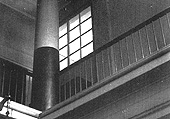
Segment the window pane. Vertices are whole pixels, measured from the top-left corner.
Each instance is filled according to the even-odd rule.
[[[66,45],[67,43],[67,34],[65,35],[59,39],[59,49]]]
[[[92,26],[91,18],[89,19],[83,23],[81,25],[81,34],[82,34],[93,27]]]
[[[77,52],[70,56],[70,64],[71,64],[79,60],[80,58],[80,51],[77,51]]]
[[[79,16],[78,15],[76,16],[69,21],[70,26],[70,30],[71,29],[78,25],[79,23]]]
[[[84,57],[91,53],[92,51],[93,53],[93,43],[90,43],[90,44],[86,46],[83,48],[82,49],[82,57]]]
[[[65,24],[59,27],[59,37],[60,37],[66,33],[67,33],[67,24],[65,22]]]
[[[80,48],[80,39],[79,38],[77,39],[71,43],[70,44],[70,54],[71,54]]]
[[[81,37],[81,45],[83,46],[92,41],[93,37],[92,34],[92,30],[91,30],[85,34]]]
[[[79,26],[77,27],[71,31],[70,32],[70,42],[79,36],[80,36],[80,33]]]
[[[69,59],[66,59],[61,62],[60,63],[60,70],[61,70],[67,67],[68,65],[68,64],[67,60]]]
[[[81,18],[81,22],[82,22],[91,16],[91,7],[86,8],[88,9],[83,10],[80,14]]]
[[[68,46],[65,47],[59,51],[60,57],[59,56],[60,61],[68,56],[68,55],[67,51],[68,53],[67,47]]]

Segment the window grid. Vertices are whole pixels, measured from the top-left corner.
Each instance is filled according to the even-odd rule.
[[[81,48],[82,46],[81,41],[82,43],[81,38],[81,34],[82,36],[81,29],[81,17],[79,13],[79,19],[80,27],[79,25],[80,37],[80,48]],[[82,58],[82,54],[81,49],[80,50],[80,58]]]
[[[87,11],[87,12],[81,16],[82,11],[77,15],[71,19],[66,23],[63,26],[63,31],[66,30],[66,32],[62,34],[59,38],[59,43],[60,45],[61,39],[64,39],[64,37],[67,37],[67,43],[63,44],[62,45],[59,49],[59,53],[60,52],[66,48],[67,50],[67,54],[66,56],[60,53],[60,70],[64,69],[65,68],[75,62],[84,57],[82,53],[82,49],[89,45],[89,44],[93,43],[92,25],[92,22],[91,9],[89,6],[87,9],[83,10],[83,12],[86,11]],[[87,40],[86,44],[83,45],[82,42],[82,36],[88,34],[88,33],[92,33],[90,35],[91,41]],[[82,32],[82,24],[85,23],[89,25],[86,25],[86,29],[84,30],[88,30],[83,33]],[[81,20],[81,17],[85,17],[86,13],[88,15],[88,17]],[[66,60],[67,60],[67,64],[62,65],[65,61]],[[91,19],[90,24],[87,23],[89,19],[90,21]],[[84,54],[88,54],[87,55],[93,51],[91,51]],[[76,41],[79,45],[77,47],[76,43]],[[61,69],[61,65],[65,67],[63,67]],[[90,8],[90,10],[88,11],[87,10]],[[74,36],[74,34],[76,35],[78,36]],[[85,39],[87,39],[87,35]],[[78,22],[78,23],[75,22],[79,21]],[[73,58],[73,59],[71,58],[72,56]],[[79,57],[74,57],[77,56]],[[65,27],[67,28],[64,28]]]
[[[67,38],[69,43],[73,42],[73,41],[87,33],[89,31],[93,29],[91,28],[83,33],[84,34],[81,34],[76,38],[70,42],[69,41],[69,32],[73,30],[77,27],[79,26],[80,27],[80,28],[79,28],[81,33],[81,28],[80,30],[81,27],[81,24],[82,24],[88,20],[92,18],[90,17],[88,18],[81,23],[79,23],[79,24],[70,30],[69,29],[69,23],[67,21],[66,25],[67,23],[67,32],[58,38],[60,39],[66,35],[67,35]],[[58,50],[60,50],[64,47],[66,46],[66,45],[61,48]],[[68,44],[67,43],[67,45],[68,45]]]

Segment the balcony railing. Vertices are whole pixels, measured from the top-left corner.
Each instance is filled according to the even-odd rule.
[[[151,61],[152,59],[160,56],[169,51],[168,47],[170,43],[170,8],[168,8],[144,22],[140,24],[134,28],[126,32],[110,42],[104,45],[83,59],[65,69],[65,70],[61,71],[60,78],[60,103],[68,99],[75,99],[80,97],[83,95],[112,80],[114,80],[118,77],[147,62]],[[107,77],[115,77],[111,79]]]
[[[152,59],[160,56],[167,52],[170,48],[169,49],[170,39],[170,8],[169,8],[156,15],[132,29],[128,31],[104,45],[87,56],[60,72],[60,102],[66,101],[68,99],[73,100],[79,98],[84,95],[109,82],[115,80],[119,77],[135,68],[142,65],[147,62],[151,61]],[[31,92],[32,78],[32,74],[25,69],[15,65],[3,60],[0,60],[0,96],[4,97],[6,95],[11,94],[12,100],[21,104],[28,105],[31,103]]]
[[[1,97],[5,97],[5,96],[9,95],[11,96],[11,100],[16,102],[22,104],[29,106],[29,105],[31,102],[31,96],[32,78],[32,73],[30,72],[26,69],[22,67],[8,61],[0,58],[0,95]]]

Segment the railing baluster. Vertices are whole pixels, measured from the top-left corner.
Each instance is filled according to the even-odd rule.
[[[69,72],[70,80],[71,84],[70,82],[71,87],[70,85],[71,89],[71,96],[75,95],[75,68],[72,68]]]
[[[113,50],[115,51],[115,59],[117,67],[117,71],[121,70],[123,68],[122,63],[122,61],[120,49],[120,42],[116,42],[118,43],[114,44]]]
[[[123,67],[125,67],[129,65],[129,60],[127,48],[126,39],[124,39],[120,41],[121,50],[122,56],[122,61]]]
[[[96,71],[97,67],[96,60],[96,56],[92,56],[92,78],[93,76],[92,81],[92,85],[93,85],[98,82],[99,82],[99,79],[97,77],[97,69]]]
[[[145,27],[141,29],[140,28],[139,34],[140,36],[142,49],[143,53],[143,57],[145,57],[149,56],[150,52],[149,45],[149,43],[146,32],[146,27]]]
[[[167,13],[166,15],[160,18],[161,24],[161,26],[163,34],[165,40],[165,44],[168,45],[170,44],[170,29]]]
[[[146,26],[147,32],[148,37],[150,46],[151,52],[152,53],[158,50],[158,46],[157,45],[155,36],[153,28],[153,23],[150,24]]]
[[[163,35],[161,26],[160,19],[157,20],[153,22],[154,28],[154,30],[155,34],[158,47],[158,49],[160,49],[164,47],[165,45],[165,43]]]
[[[91,86],[92,84],[92,62],[91,58],[89,59],[84,63],[86,63],[85,66],[86,73],[87,81],[87,88]]]
[[[135,52],[137,61],[143,58],[142,50],[141,45],[139,34],[138,30],[137,32],[133,33],[132,36],[134,47]]]
[[[115,46],[111,46],[110,48],[111,52],[110,56],[111,54],[110,58],[111,56],[111,62],[112,70],[112,74],[113,74],[117,71],[117,67],[115,59],[115,52],[113,47]]]
[[[22,92],[21,103],[24,104],[25,104],[25,93],[26,87],[25,89],[26,85],[26,76],[24,71],[22,71],[22,75],[23,73],[22,78]]]
[[[110,68],[111,70],[109,63],[109,56],[110,54],[108,48],[102,51],[103,64],[103,68],[102,66],[103,69],[103,73],[105,79],[106,77],[111,75],[110,70],[111,72]]]
[[[97,77],[100,82],[102,80],[104,76],[103,75],[103,65],[102,52],[101,52],[96,55],[96,59],[97,73]]]
[[[4,64],[2,60],[0,60],[0,96],[3,96],[3,92],[4,82]]]
[[[85,66],[85,62],[83,62],[80,66],[80,71],[81,75],[80,73],[81,77],[81,90],[82,90],[86,89],[87,85],[87,81],[85,80],[87,80]]]
[[[76,73],[75,71],[76,75],[76,93],[79,93],[81,90],[81,82],[80,78],[81,80],[80,71],[80,65],[79,65],[77,66],[76,67]]]
[[[66,99],[70,98],[70,82],[67,82],[66,85]]]

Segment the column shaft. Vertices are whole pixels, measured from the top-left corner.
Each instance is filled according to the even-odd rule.
[[[36,109],[43,111],[48,109],[49,108],[50,108],[59,102],[59,61],[58,40],[58,34],[59,24],[58,11],[58,7],[57,0],[38,0],[37,3],[37,17],[36,21],[35,40],[34,60],[33,69],[33,78],[32,93],[32,97],[31,106]]]

